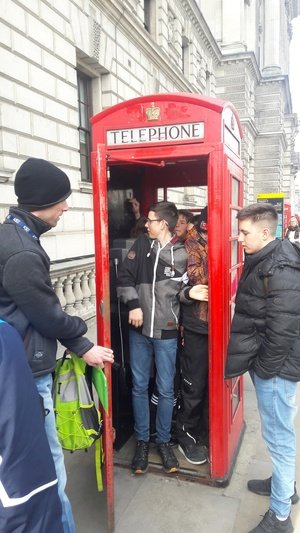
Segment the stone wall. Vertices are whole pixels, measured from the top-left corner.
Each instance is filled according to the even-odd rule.
[[[70,209],[64,216],[56,228],[42,238],[44,246],[53,260],[92,254],[94,250],[91,184],[81,182],[78,129],[77,69],[89,76],[92,86],[92,114],[121,101],[149,93],[181,91],[215,94],[215,75],[218,47],[208,29],[201,27],[201,14],[192,2],[157,0],[153,3],[155,24],[151,33],[145,31],[143,2],[133,0],[90,2],[86,0],[53,0],[51,6],[42,0],[29,1],[23,0],[5,0],[1,9],[0,38],[1,79],[0,84],[1,109],[0,120],[0,212],[2,219],[15,199],[13,188],[13,173],[26,158],[31,156],[45,158],[62,168],[70,177],[73,193],[69,200]]]
[[[277,54],[277,40],[281,38],[287,51],[291,19],[299,14],[295,0],[280,4],[278,0],[273,0],[273,19],[265,18],[257,8],[257,2],[238,0],[222,2],[213,0],[209,3],[199,0],[152,0],[150,18],[146,21],[143,0],[52,0],[51,4],[43,0],[3,0],[1,7],[0,38],[0,99],[0,214],[2,219],[15,199],[13,189],[13,172],[29,156],[46,158],[61,167],[70,177],[73,193],[70,199],[70,210],[55,229],[43,237],[43,245],[54,260],[94,254],[91,184],[81,181],[78,128],[77,70],[87,75],[91,83],[92,115],[123,100],[150,93],[181,91],[206,94],[232,101],[239,113],[244,131],[242,154],[245,166],[245,201],[254,200],[257,190],[291,190],[296,166],[291,162],[297,118],[292,113],[288,84],[286,59]],[[272,34],[276,40],[274,51],[272,47]],[[276,65],[274,74],[271,64],[274,58]],[[262,51],[264,41],[269,48]]]

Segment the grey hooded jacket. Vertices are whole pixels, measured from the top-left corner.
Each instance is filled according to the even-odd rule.
[[[137,308],[141,308],[143,312],[143,325],[139,331],[144,335],[156,339],[173,338],[177,336],[179,313],[179,302],[178,295],[186,277],[187,257],[184,244],[175,237],[162,248],[158,240],[150,240],[147,235],[140,235],[129,251],[123,263],[119,273],[117,294],[130,310]]]

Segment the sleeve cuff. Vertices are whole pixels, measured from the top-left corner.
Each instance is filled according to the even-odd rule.
[[[184,291],[184,297],[187,299],[185,300],[194,301],[194,299],[190,297],[189,293],[191,288],[192,287],[187,287]]]
[[[141,307],[138,299],[132,299],[134,300],[129,300],[127,303],[129,310],[133,310],[134,309],[139,308]]]

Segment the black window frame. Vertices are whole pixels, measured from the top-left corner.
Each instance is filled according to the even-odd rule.
[[[91,131],[89,119],[92,115],[91,78],[87,76],[77,69],[77,82],[78,104],[79,123],[78,127],[79,137],[79,146],[80,160],[81,180],[84,182],[92,182],[91,161]]]

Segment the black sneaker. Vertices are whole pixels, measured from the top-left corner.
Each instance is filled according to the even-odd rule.
[[[247,484],[248,490],[259,495],[268,496],[272,495],[271,494],[271,483],[272,477],[269,478],[264,480],[249,480]],[[294,493],[291,497],[291,503],[294,504],[298,503],[299,499],[297,492],[296,485],[296,481],[294,484]]]
[[[181,444],[178,446],[178,450],[182,453],[188,462],[198,465],[203,464],[208,460],[207,451],[207,447],[199,444],[191,443],[193,444],[185,445]]]
[[[256,528],[252,529],[249,533],[293,533],[294,529],[290,517],[283,521],[278,520],[274,512],[270,510],[264,515],[264,517],[261,521]]]
[[[132,469],[135,474],[143,474],[147,471],[148,467],[148,465],[149,443],[144,441],[137,441],[135,454],[132,461]]]
[[[169,442],[165,443],[162,443],[158,444],[157,449],[161,457],[162,461],[163,467],[166,473],[176,473],[179,469],[179,464]]]

